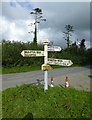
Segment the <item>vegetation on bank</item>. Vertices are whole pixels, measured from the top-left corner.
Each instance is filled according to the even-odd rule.
[[[43,86],[32,85],[28,84],[28,85],[17,86],[16,88],[10,88],[3,91],[2,96],[2,109],[3,117],[6,118],[23,118],[29,114],[29,118],[32,112],[33,118],[89,118],[90,116],[90,92],[83,91],[79,91],[72,88],[68,89],[67,89],[60,87],[56,87],[50,88],[49,86],[49,89],[46,93],[45,91],[44,93]]]
[[[21,53],[24,50],[42,50],[44,49],[42,44],[37,44],[29,42],[23,43],[24,42],[7,41],[3,40],[2,42],[2,46],[0,44],[0,48],[2,47],[2,60],[0,57],[0,63],[2,63],[2,73],[20,72],[31,71],[35,70],[39,70],[41,66],[44,62],[44,57],[34,57],[30,58],[21,56],[20,52]],[[77,63],[78,66],[92,64],[92,58],[91,56],[92,52],[92,48],[88,49],[86,49],[85,45],[84,47],[83,39],[80,44],[80,45],[79,47],[76,43],[70,44],[72,45],[68,48],[63,49],[59,52],[49,52],[49,58],[65,59],[69,59],[72,60],[74,67]],[[58,65],[57,68],[59,67]]]
[[[10,67],[6,68],[2,68],[2,74],[14,73],[27,72],[34,71],[41,70],[41,66],[17,66],[13,67],[9,68]]]
[[[14,73],[27,72],[36,71],[41,70],[41,66],[40,65],[36,66],[31,66],[23,65],[25,66],[20,66],[10,67],[12,68],[8,67],[7,67],[0,69],[0,74],[5,74]],[[53,71],[53,69],[64,68],[70,68],[66,66],[65,66],[51,65],[52,69]],[[80,66],[76,64],[73,65],[69,67],[71,67]]]

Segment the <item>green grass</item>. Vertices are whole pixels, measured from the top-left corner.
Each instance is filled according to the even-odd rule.
[[[0,120],[1,120],[2,116],[2,92],[0,90]]]
[[[2,68],[0,66],[0,74],[2,74]]]
[[[1,73],[4,74],[14,73],[27,72],[34,71],[41,70],[41,66],[39,65],[40,66],[37,65],[33,66],[29,66],[23,65],[25,66],[17,66],[9,68],[8,66],[8,68],[4,67],[1,69],[0,67],[0,75]],[[50,66],[54,69],[63,68],[67,68],[67,67],[55,65]],[[71,65],[73,66],[69,66],[71,67],[80,66],[78,65]]]
[[[2,108],[3,117],[6,118],[24,118],[27,114],[31,113],[33,114],[33,118],[89,118],[90,116],[90,92],[83,91],[79,91],[72,88],[67,89],[60,87],[56,87],[50,88],[49,86],[49,90],[46,92],[44,92],[43,87],[44,86],[37,87],[39,86],[27,84],[29,85],[26,85],[18,86],[15,88],[10,88],[2,92]]]
[[[15,73],[26,72],[40,70],[41,68],[41,66],[19,66],[21,67],[17,66],[16,67],[8,68],[2,68],[2,74]]]

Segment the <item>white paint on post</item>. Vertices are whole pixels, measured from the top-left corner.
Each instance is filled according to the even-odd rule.
[[[48,40],[47,40],[45,41],[44,41],[43,45],[44,43],[44,64],[47,65],[48,61]],[[44,91],[48,90],[48,71],[46,69],[44,72]]]
[[[48,54],[47,47],[48,49],[47,45],[49,44],[45,43],[44,44],[44,64],[47,65],[48,61]]]

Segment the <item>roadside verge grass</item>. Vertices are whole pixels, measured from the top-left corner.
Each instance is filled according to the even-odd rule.
[[[2,68],[2,74],[16,73],[25,72],[27,72],[39,70],[41,69],[41,66],[19,66],[21,67],[17,66],[16,67],[6,68]]]
[[[0,67],[0,75],[1,73],[4,74],[14,73],[27,72],[34,71],[41,70],[41,65],[37,65],[33,66],[32,64],[32,66],[28,66],[24,65],[25,66],[17,66],[9,68],[8,66],[8,68],[4,67],[2,67],[2,70]],[[63,68],[67,68],[67,66],[63,66],[54,65],[50,66],[54,69]],[[74,64],[76,65],[69,66],[71,67],[80,66],[78,65]]]
[[[33,118],[90,118],[90,92],[83,91],[79,91],[72,88],[68,89],[63,88],[58,86],[58,87],[48,88],[50,89],[46,92],[44,92],[43,87],[44,86],[37,87],[39,86],[27,84],[29,85],[26,85],[18,86],[15,88],[9,88],[3,91],[2,94],[2,108],[3,118],[25,118],[26,115],[31,114],[33,115]]]
[[[0,74],[2,74],[2,68],[0,66]]]

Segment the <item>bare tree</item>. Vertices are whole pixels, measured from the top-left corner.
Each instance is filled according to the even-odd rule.
[[[32,13],[31,11],[30,14],[34,14],[34,16],[35,22],[33,24],[35,25],[35,29],[33,33],[34,33],[34,37],[33,42],[36,43],[37,43],[37,24],[38,24],[42,21],[46,21],[46,19],[44,19],[42,15],[43,13],[42,14],[42,9],[38,8],[34,8],[36,9],[33,9]]]

